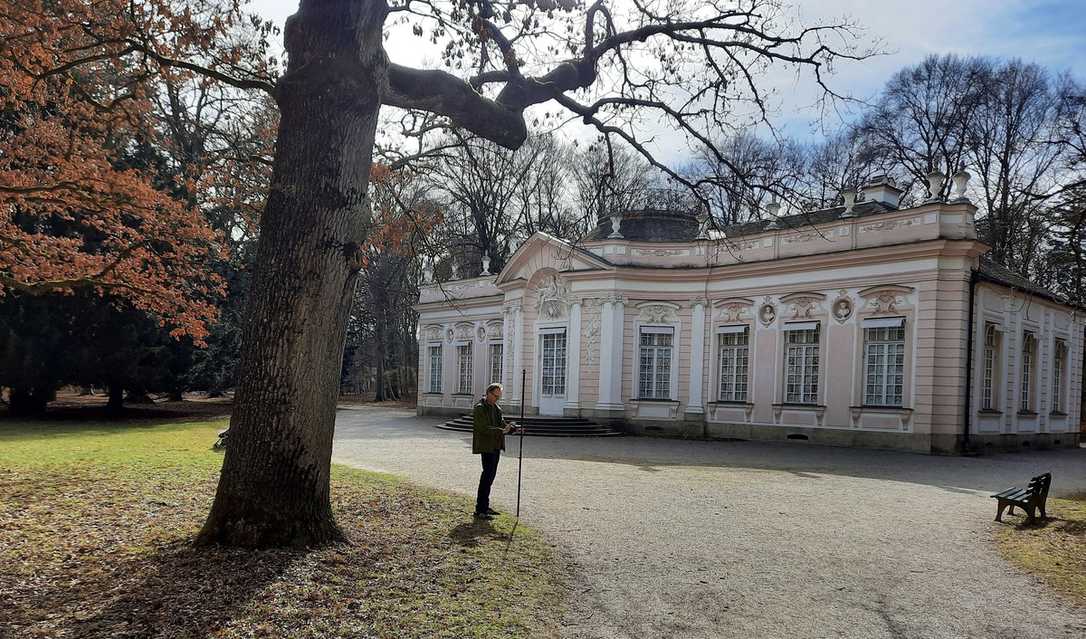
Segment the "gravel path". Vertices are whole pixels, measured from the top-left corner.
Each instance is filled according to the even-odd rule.
[[[593,439],[526,438],[524,457],[522,520],[546,532],[571,555],[579,584],[562,635],[573,638],[823,638],[836,637],[944,639],[1003,637],[1050,639],[1086,637],[1086,611],[1063,604],[1033,579],[1000,559],[990,544],[994,503],[987,495],[1046,470],[1053,472],[1053,495],[1086,490],[1086,450],[1049,451],[978,458],[931,457],[902,453],[746,442],[702,442],[641,438]],[[334,461],[404,475],[418,482],[473,495],[480,468],[468,435],[434,429],[437,419],[419,418],[407,411],[362,407],[339,411]],[[492,492],[499,508],[515,504],[517,443],[511,442]]]

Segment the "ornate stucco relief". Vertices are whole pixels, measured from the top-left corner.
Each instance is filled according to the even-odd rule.
[[[599,353],[601,324],[600,307],[598,303],[593,300],[587,299],[582,304],[582,320],[583,344],[585,351],[588,364],[598,361]]]
[[[746,298],[730,298],[716,302],[717,310],[716,314],[719,320],[727,322],[735,322],[744,321],[750,319],[754,303],[754,301]]]
[[[560,319],[566,317],[568,313],[569,299],[568,289],[556,275],[549,275],[538,288],[538,304],[537,308],[540,318],[547,319]]]
[[[899,312],[902,307],[908,306],[908,297],[914,290],[910,287],[895,285],[887,285],[868,288],[860,291],[859,295],[864,299],[865,306],[869,312],[876,315],[883,314],[893,314]]]
[[[787,305],[788,310],[792,319],[808,319],[823,313],[822,303],[825,299],[825,295],[817,292],[801,292],[790,294],[782,297],[781,302]]]
[[[758,312],[758,317],[763,326],[767,327],[773,324],[777,315],[776,307],[769,296],[765,296]]]
[[[645,256],[658,256],[660,257],[669,256],[689,255],[689,251],[685,249],[640,249],[636,248],[632,250],[634,255]]]
[[[677,317],[676,310],[673,305],[661,303],[650,303],[639,306],[639,319],[644,322],[662,324],[674,323]]]
[[[861,232],[880,231],[887,231],[899,228],[924,224],[925,222],[923,215],[896,220],[889,220],[877,222],[872,222],[860,225]]]
[[[470,341],[473,337],[473,325],[466,323],[461,323],[456,325],[455,330],[455,339]]]
[[[837,297],[832,304],[832,316],[840,323],[844,323],[853,315],[854,309],[854,304],[852,299],[849,295],[847,290],[841,289]]]

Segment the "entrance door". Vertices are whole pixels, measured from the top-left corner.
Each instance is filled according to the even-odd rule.
[[[555,331],[550,331],[540,334],[539,341],[540,398],[538,407],[540,415],[562,415],[565,401],[566,367],[566,334],[564,329]]]

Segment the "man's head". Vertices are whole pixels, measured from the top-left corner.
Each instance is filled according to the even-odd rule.
[[[487,388],[485,398],[489,403],[494,404],[500,400],[502,396],[503,388],[500,383],[492,383]]]

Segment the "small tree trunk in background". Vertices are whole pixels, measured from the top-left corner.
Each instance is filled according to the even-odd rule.
[[[329,478],[332,442],[346,326],[359,264],[358,249],[369,223],[366,198],[380,98],[388,63],[380,41],[387,5],[370,0],[302,0],[299,11],[287,21],[284,38],[289,57],[288,69],[279,82],[277,99],[281,115],[270,194],[261,221],[258,251],[243,332],[238,384],[230,427],[231,435],[214,504],[197,541],[251,547],[321,544],[343,538],[331,511]]]
[[[111,413],[119,413],[123,410],[124,402],[124,387],[116,383],[111,383],[108,388],[108,394],[107,411]]]
[[[375,395],[374,402],[387,401],[386,387],[387,383],[386,377],[385,360],[386,344],[385,339],[386,335],[384,318],[381,312],[382,318],[377,322],[376,331],[376,342],[375,346],[376,368]]]
[[[13,388],[10,393],[9,402],[9,414],[16,416],[35,416],[40,415],[46,411],[47,405],[53,396],[53,392],[39,389]]]

